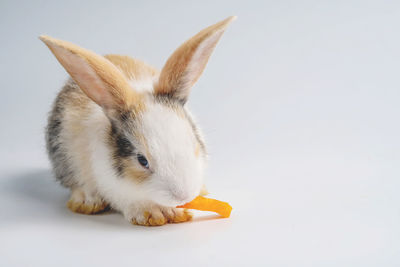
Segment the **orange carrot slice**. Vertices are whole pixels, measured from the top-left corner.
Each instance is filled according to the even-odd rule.
[[[227,202],[225,202],[209,198],[201,197],[203,196],[199,196],[190,202],[180,206],[177,206],[177,208],[184,208],[200,210],[205,211],[210,211],[215,212],[221,215],[222,217],[227,218],[230,216],[232,208]]]

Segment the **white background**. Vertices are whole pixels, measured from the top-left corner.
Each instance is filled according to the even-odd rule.
[[[2,1],[0,5],[0,34],[1,42],[0,65],[0,266],[7,266],[329,266],[400,266],[400,128],[399,124],[400,106],[400,7],[397,1],[140,1]],[[230,15],[238,16],[221,40],[202,77],[193,89],[189,104],[203,129],[209,145],[210,163],[207,175],[208,187],[213,197],[230,202],[234,208],[231,219],[220,219],[212,214],[197,212],[193,222],[153,228],[132,226],[117,213],[92,216],[73,214],[64,206],[69,193],[54,181],[45,152],[43,135],[47,113],[53,100],[67,75],[44,44],[37,39],[38,35],[45,34],[73,42],[102,54],[107,53],[127,54],[144,60],[160,68],[175,48],[199,30]]]

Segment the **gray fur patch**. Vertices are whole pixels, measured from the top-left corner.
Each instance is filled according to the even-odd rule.
[[[66,102],[66,100],[71,91],[80,90],[80,89],[73,86],[69,83],[67,83],[62,90],[58,95],[53,105],[53,107],[48,118],[48,123],[46,129],[46,136],[45,134],[47,153],[48,151],[48,156],[52,164],[54,174],[57,180],[63,185],[67,187],[72,187],[76,182],[74,178],[74,172],[69,158],[66,149],[65,145],[62,141],[61,134],[63,130],[63,120]]]

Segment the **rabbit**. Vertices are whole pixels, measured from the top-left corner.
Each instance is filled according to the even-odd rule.
[[[154,226],[189,221],[192,217],[191,212],[175,207],[189,202],[204,191],[204,170],[207,160],[206,146],[201,133],[186,105],[190,90],[202,73],[213,50],[227,27],[236,17],[232,16],[201,31],[181,45],[168,59],[161,71],[154,68],[139,60],[126,56],[112,54],[101,56],[71,43],[43,35],[38,37],[44,42],[68,73],[70,77],[56,98],[49,116],[46,131],[46,146],[55,177],[64,186],[70,189],[70,197],[66,205],[71,211],[86,214],[97,214],[110,208],[122,213],[129,222],[137,225]]]

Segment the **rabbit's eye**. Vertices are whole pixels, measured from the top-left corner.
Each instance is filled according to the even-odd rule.
[[[139,154],[137,156],[138,161],[143,167],[147,169],[149,168],[149,164],[148,161],[143,155]]]

